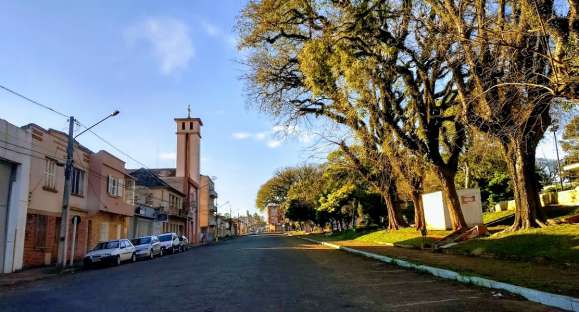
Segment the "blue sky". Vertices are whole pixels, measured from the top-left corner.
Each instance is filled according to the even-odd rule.
[[[173,167],[176,142],[173,118],[186,116],[187,105],[191,105],[192,115],[203,119],[201,165],[203,174],[217,177],[216,183],[220,203],[230,202],[234,212],[254,211],[254,199],[258,188],[277,168],[320,159],[310,148],[316,139],[315,135],[295,130],[285,139],[272,120],[247,108],[241,77],[244,69],[239,63],[240,56],[235,47],[236,35],[233,30],[235,19],[246,1],[170,1],[119,1],[37,1],[33,7],[23,1],[3,0],[0,4],[0,27],[5,35],[0,42],[0,83],[67,114],[72,114],[85,124],[91,124],[116,109],[121,111],[120,115],[98,126],[97,133],[149,167]],[[0,95],[0,117],[18,126],[33,122],[47,128],[67,130],[66,119],[2,91]],[[88,133],[79,138],[80,142],[95,151],[105,149],[125,160],[130,168],[140,167]],[[550,135],[537,151],[538,157],[554,158],[553,142]]]
[[[313,137],[304,133],[293,135],[286,139],[274,133],[278,130],[271,119],[247,108],[242,82],[238,78],[244,73],[235,44],[234,22],[245,2],[242,1],[204,1],[154,1],[39,1],[33,6],[21,1],[3,0],[0,4],[0,27],[5,35],[0,42],[0,83],[67,114],[72,114],[85,124],[90,124],[116,109],[121,111],[120,115],[98,126],[97,133],[149,167],[174,166],[176,140],[173,118],[187,116],[186,105],[191,105],[192,115],[203,119],[201,165],[203,174],[217,177],[216,183],[220,204],[230,200],[234,212],[254,211],[254,200],[257,189],[278,168],[308,161],[311,154],[307,149]],[[66,119],[0,90],[0,117],[18,126],[33,122],[47,128],[66,130]],[[95,151],[105,149],[125,160],[130,168],[140,167],[88,133],[79,138],[80,142]]]

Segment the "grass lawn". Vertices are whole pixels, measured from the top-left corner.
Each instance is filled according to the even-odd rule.
[[[500,232],[488,237],[471,240],[459,245],[455,246],[452,250],[462,254],[471,255],[488,255],[499,258],[518,260],[575,264],[579,264],[579,224],[568,224],[566,225],[553,225],[543,228],[507,233]]]
[[[402,229],[397,231],[371,230],[346,231],[329,235],[317,234],[309,236],[317,240],[332,241],[337,244],[414,262],[448,269],[541,290],[579,297],[579,225],[553,225],[545,228],[509,233],[498,233],[489,237],[468,241],[446,250],[442,253],[416,249],[389,247],[384,243],[389,243],[420,246],[422,239],[420,233],[413,229]],[[427,240],[432,241],[444,237],[449,231],[429,231]]]
[[[422,237],[420,232],[412,228],[402,228],[404,229],[390,231],[386,230],[380,230],[368,231],[363,229],[355,230],[349,230],[329,235],[319,235],[315,238],[327,241],[350,241],[355,242],[361,245],[372,244],[384,245],[386,243],[406,245],[410,245],[418,247],[422,245]],[[428,243],[438,240],[450,233],[450,231],[428,231],[428,232],[425,242]]]
[[[514,211],[510,211],[506,210],[508,211],[488,212],[483,213],[483,223],[486,224],[497,220],[510,215],[514,214]]]

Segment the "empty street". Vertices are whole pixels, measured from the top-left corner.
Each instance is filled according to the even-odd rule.
[[[496,296],[488,290],[439,279],[330,249],[295,238],[279,235],[261,235],[244,237],[205,247],[195,248],[187,252],[137,263],[85,271],[75,274],[18,286],[14,289],[3,289],[0,294],[0,311],[240,311],[427,311],[546,311],[547,307],[508,296]]]

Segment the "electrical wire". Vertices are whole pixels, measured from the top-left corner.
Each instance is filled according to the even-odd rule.
[[[2,85],[0,85],[0,88],[29,102],[55,113],[66,118],[69,118],[69,116],[65,114],[60,112],[53,108],[47,105],[41,103],[37,101],[23,95],[9,88]]]

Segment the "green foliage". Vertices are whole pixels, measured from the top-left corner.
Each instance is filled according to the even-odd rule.
[[[309,204],[308,202],[296,199],[291,199],[287,205],[285,213],[285,217],[292,221],[303,222],[308,221],[315,220],[315,211],[314,207]]]

